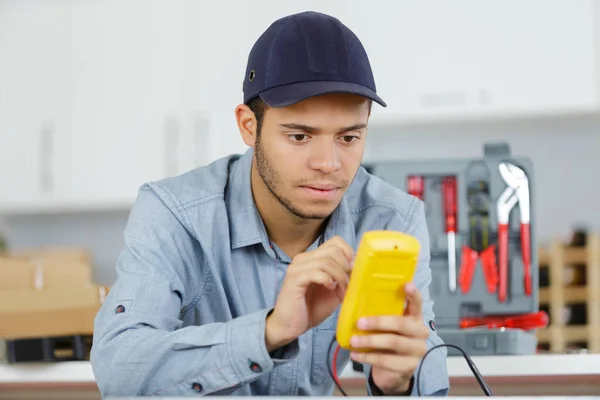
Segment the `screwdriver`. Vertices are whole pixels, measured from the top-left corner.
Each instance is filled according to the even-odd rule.
[[[416,175],[410,175],[408,178],[408,193],[418,198],[423,201],[424,199],[424,177]]]
[[[489,329],[507,328],[527,330],[547,328],[549,321],[549,317],[547,313],[543,311],[539,311],[539,312],[527,314],[499,317],[471,317],[463,318],[460,322],[460,327],[464,329],[468,328],[485,326]]]
[[[455,292],[457,284],[456,281],[456,241],[455,237],[456,233],[457,223],[456,216],[457,218],[457,198],[456,177],[452,176],[446,176],[442,182],[443,204],[445,219],[445,229],[448,241],[448,261],[449,283],[449,288],[451,292]]]

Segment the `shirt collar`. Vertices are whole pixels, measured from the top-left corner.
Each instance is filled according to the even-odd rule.
[[[227,192],[227,203],[230,226],[231,248],[235,249],[260,243],[269,251],[270,245],[264,224],[259,214],[254,201],[251,188],[251,171],[254,151],[250,148],[237,160],[230,176]],[[353,248],[355,249],[356,239],[349,207],[345,195],[328,222],[323,238],[324,242],[335,236],[340,236]]]

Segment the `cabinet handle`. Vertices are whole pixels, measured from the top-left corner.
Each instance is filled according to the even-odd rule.
[[[167,117],[164,123],[165,147],[165,161],[164,170],[165,176],[172,176],[177,174],[179,170],[178,167],[178,151],[177,153],[179,134],[179,125],[176,119],[172,117]]]
[[[52,121],[48,120],[42,124],[40,135],[40,160],[39,164],[40,172],[40,185],[42,193],[48,194],[53,192],[54,184],[52,165],[55,127]]]

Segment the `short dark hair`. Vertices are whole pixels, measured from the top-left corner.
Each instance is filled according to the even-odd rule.
[[[260,97],[256,97],[249,102],[248,106],[254,114],[257,121],[256,134],[258,139],[259,138],[264,118],[266,112],[269,107]]]
[[[257,125],[256,132],[257,138],[259,138],[265,114],[269,107],[260,97],[256,97],[251,100],[247,105],[254,114],[257,121]],[[372,104],[372,100],[368,99],[368,103],[369,113],[370,115]]]

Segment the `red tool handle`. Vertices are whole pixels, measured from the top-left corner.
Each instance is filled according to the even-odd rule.
[[[446,224],[445,225],[446,233],[453,232],[455,233],[457,229],[457,219],[456,215],[457,209],[457,198],[456,177],[452,176],[448,176],[443,179],[442,184],[442,188],[444,203],[444,211]]]
[[[424,199],[424,188],[425,184],[424,182],[424,178],[425,177],[421,176],[412,175],[408,177],[408,193],[422,200]]]
[[[482,263],[482,268],[487,289],[491,293],[495,293],[497,289],[498,283],[498,268],[496,262],[496,245],[492,245],[485,249],[480,255]]]
[[[469,292],[473,278],[478,257],[478,253],[472,249],[467,246],[463,246],[462,250],[461,261],[461,265],[458,279],[458,283],[463,293]]]
[[[530,248],[530,225],[527,223],[523,223],[521,226],[521,244],[522,258],[524,266],[524,287],[526,295],[529,296],[532,294],[531,267],[530,265],[531,261]]]
[[[547,313],[543,311],[538,311],[540,312],[518,316],[511,317],[505,321],[507,328],[518,328],[527,330],[547,327],[549,322],[549,318]]]
[[[461,319],[460,326],[462,328],[468,328],[485,326],[489,329],[506,328],[529,330],[534,329],[539,329],[547,327],[549,320],[548,314],[544,311],[540,311],[535,313],[512,316],[500,317],[474,317]]]
[[[498,228],[499,260],[499,265],[498,288],[498,298],[500,302],[506,301],[507,293],[508,267],[508,224],[499,224]]]

